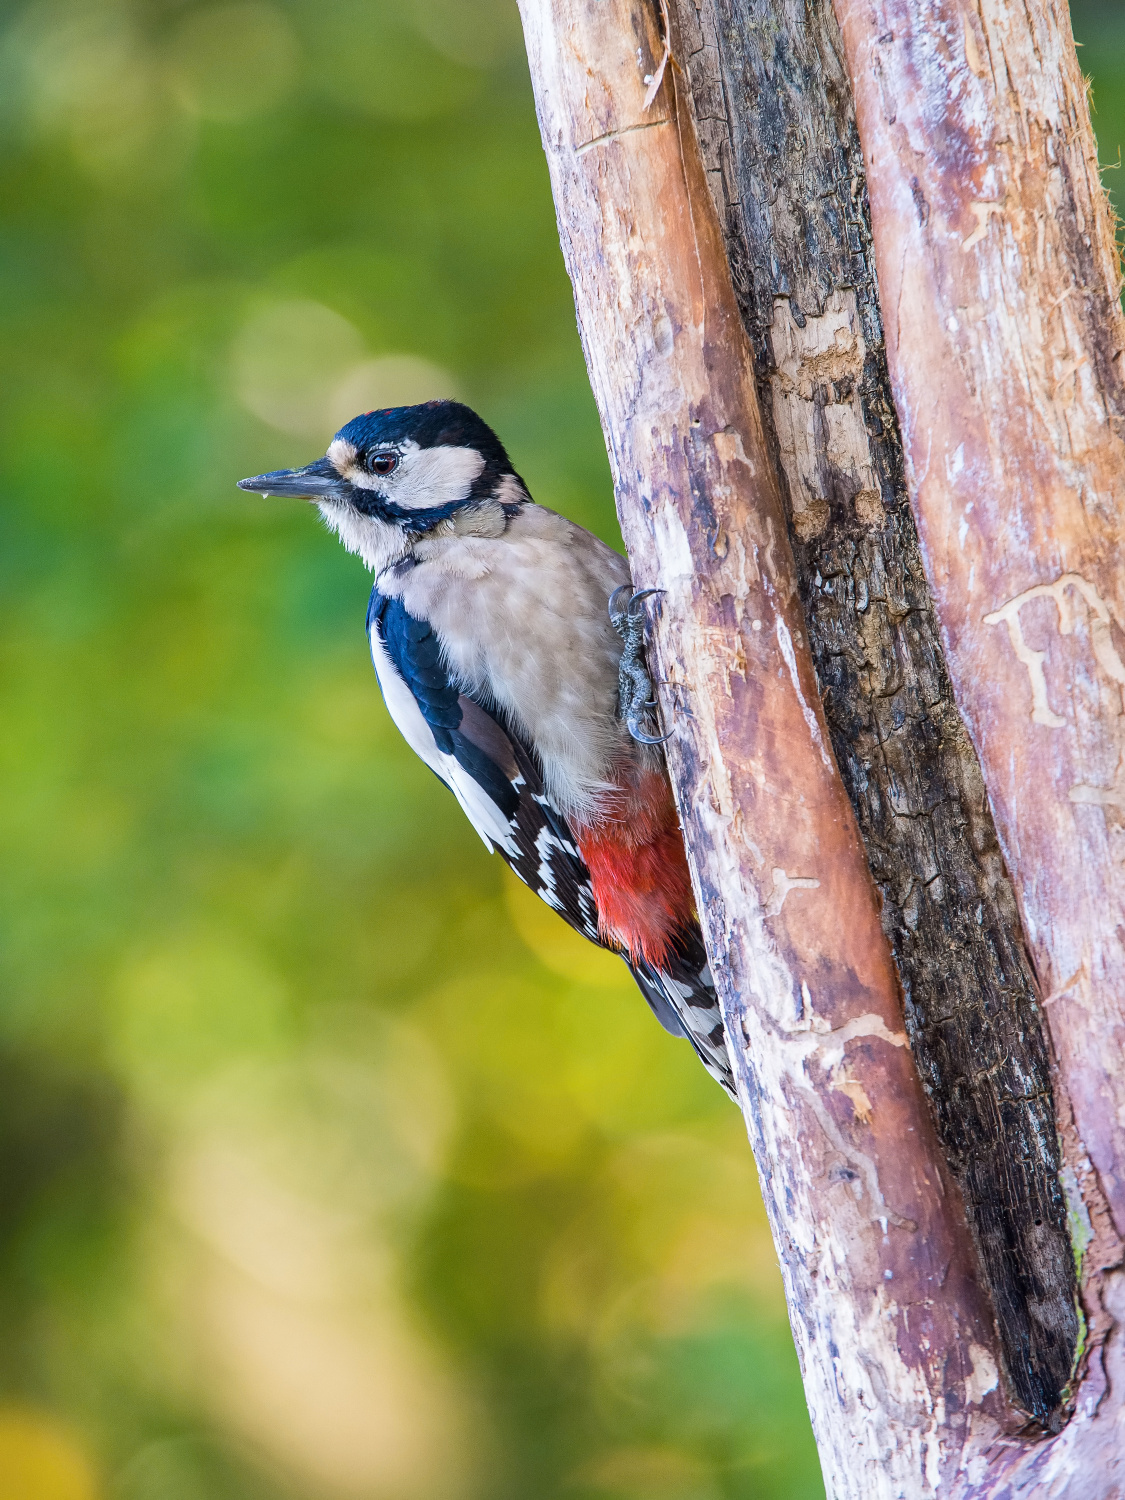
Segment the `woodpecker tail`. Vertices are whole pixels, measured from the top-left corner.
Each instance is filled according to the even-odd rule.
[[[737,1096],[721,1013],[700,930],[694,926],[680,936],[658,966],[643,959],[625,958],[642,993],[659,1021],[671,1034],[686,1036],[707,1070],[737,1103]]]

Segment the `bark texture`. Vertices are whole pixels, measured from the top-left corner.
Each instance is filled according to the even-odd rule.
[[[637,584],[666,591],[652,642],[666,723],[674,725],[669,757],[747,1123],[772,1224],[829,1493],[852,1500],[955,1493],[961,1461],[1018,1424],[1000,1391],[995,1328],[978,1284],[959,1194],[948,1177],[904,1033],[898,983],[856,821],[833,759],[806,638],[786,520],[757,400],[754,369],[688,112],[677,107],[671,67],[646,106],[664,51],[662,33],[647,0],[521,0],[539,116],[586,355],[609,449],[619,513]]]
[[[1038,974],[1068,1111],[1067,1172],[1076,1224],[1101,1229],[1087,1255],[1083,1298],[1093,1334],[1075,1422],[1022,1466],[1028,1492],[1118,1498],[1125,1490],[1121,1356],[1121,1237],[1125,1229],[1125,760],[1125,595],[1121,543],[1125,477],[1125,331],[1113,229],[1099,177],[1087,101],[1063,0],[836,0],[868,177],[890,372],[902,425],[907,477],[957,697],[976,745]]]
[[[750,338],[765,426],[785,498],[799,589],[833,749],[861,830],[903,987],[907,1031],[948,1160],[961,1189],[998,1328],[1011,1395],[1038,1422],[1057,1426],[1078,1339],[1075,1281],[1048,1056],[1036,987],[974,749],[955,704],[906,487],[902,448],[887,372],[865,176],[852,95],[831,0],[673,0],[673,54],[686,75],[709,185],[723,231],[742,319]]]
[[[799,256],[756,305],[751,258],[735,264],[739,308],[695,132],[666,55],[660,15],[647,0],[521,0],[538,110],[591,378],[606,432],[622,525],[638,583],[667,591],[652,643],[674,734],[668,752],[748,1125],[777,1245],[812,1417],[831,1499],[1120,1500],[1125,1491],[1125,1067],[1125,701],[1125,604],[1118,545],[1125,457],[1124,328],[1117,300],[1117,268],[1068,21],[1057,0],[836,0],[867,174],[886,348],[909,488],[949,673],[979,757],[1056,1049],[1066,1195],[1088,1329],[1071,1418],[1059,1434],[1023,1424],[998,1387],[996,1330],[976,1279],[961,1199],[946,1171],[900,1023],[896,977],[857,823],[833,758],[800,608],[801,587],[773,462],[780,458],[798,556],[826,557],[835,511],[848,517],[836,563],[802,586],[810,615],[850,632],[855,614],[876,621],[827,684],[883,683],[846,742],[892,761],[892,809],[860,814],[896,849],[895,810],[919,792],[893,760],[899,720],[883,721],[884,697],[946,747],[933,761],[940,793],[919,823],[963,820],[996,909],[977,925],[999,924],[984,974],[1018,1010],[1027,982],[981,792],[943,708],[948,696],[938,657],[920,642],[926,603],[905,531],[889,409],[872,394],[881,346],[868,283],[840,279],[811,297]],[[767,196],[774,247],[830,237],[834,194],[844,243],[864,260],[854,141],[834,156],[837,182],[793,229],[782,173]],[[824,54],[782,84],[839,90],[841,74]],[[890,927],[909,975],[908,898]],[[810,3],[806,21],[818,51],[828,24]],[[1028,1118],[1036,1090],[1009,1093]],[[722,138],[705,159],[726,174]]]

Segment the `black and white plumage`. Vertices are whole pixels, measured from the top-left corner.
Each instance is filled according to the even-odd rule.
[[[296,471],[280,471],[241,481],[242,488],[310,497],[350,551],[358,553],[376,575],[366,620],[372,657],[388,710],[406,741],[452,792],[489,849],[499,852],[513,872],[586,938],[621,954],[661,1023],[673,1034],[687,1036],[706,1066],[729,1093],[735,1092],[721,1018],[692,899],[682,841],[656,736],[638,743],[621,719],[618,687],[623,641],[609,620],[609,599],[629,582],[626,562],[592,535],[532,501],[496,435],[468,408],[448,401],[365,414],[340,430],[323,459]]]

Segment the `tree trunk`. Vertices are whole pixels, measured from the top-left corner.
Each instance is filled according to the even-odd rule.
[[[981,7],[838,1],[871,176],[873,225],[885,306],[897,309],[887,337],[889,362],[903,422],[909,482],[957,695],[980,753],[1003,847],[1014,872],[1073,1123],[1072,1160],[1104,1197],[1117,1237],[1125,1233],[1125,918],[1121,865],[1125,852],[1121,632],[1125,621],[1120,539],[1125,489],[1125,334],[1117,253],[1066,6],[1041,0]]]
[[[906,488],[902,447],[888,379],[865,179],[851,90],[831,0],[678,0],[674,41],[685,72],[711,186],[755,359],[759,397],[785,494],[801,596],[834,752],[862,833],[904,992],[906,1027],[947,1159],[963,1193],[983,1282],[996,1317],[1004,1368],[1014,1401],[1042,1424],[1057,1423],[1078,1339],[1075,1284],[1046,1041],[1035,983],[974,750],[954,701]]]
[[[636,582],[665,591],[653,638],[674,783],[830,1496],[1119,1495],[1115,1430],[1125,1408],[1119,1334],[1119,1172],[1116,978],[1118,905],[1109,853],[1120,806],[1115,694],[1125,677],[1111,634],[1120,617],[1111,535],[1121,442],[1108,230],[1069,33],[1023,11],[910,18],[918,0],[837,1],[846,47],[824,0],[677,0],[674,18],[639,0],[520,0],[538,109],[579,320]],[[1089,1327],[1075,1403],[1065,1390],[1078,1337],[1067,1208],[1087,1251],[1082,1296]],[[1047,661],[1021,631],[1048,610],[1072,642]],[[1053,1092],[1035,973],[1043,978],[1062,1085]],[[1050,365],[1061,307],[1072,368]],[[869,212],[860,144],[880,162]],[[1035,30],[1043,74],[1018,69]],[[1103,682],[1078,650],[1081,617]],[[1007,453],[1028,457],[1017,483],[1002,465]],[[992,56],[1007,59],[1002,109]]]

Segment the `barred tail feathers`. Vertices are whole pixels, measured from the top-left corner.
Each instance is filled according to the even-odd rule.
[[[625,958],[640,989],[659,1020],[673,1034],[686,1036],[707,1070],[731,1097],[738,1101],[721,1011],[699,928],[695,925],[657,967],[642,959]]]

